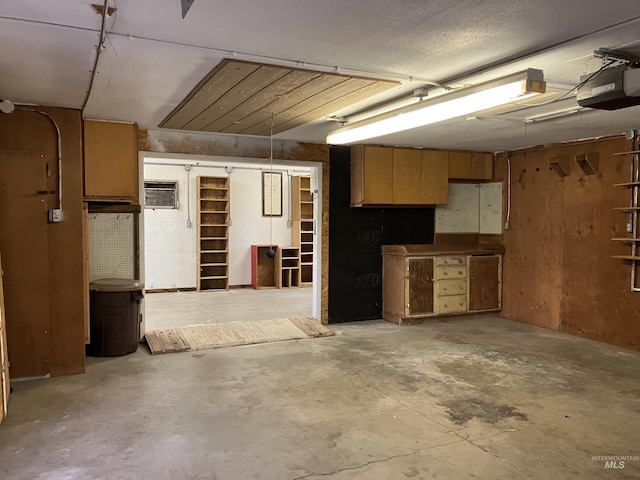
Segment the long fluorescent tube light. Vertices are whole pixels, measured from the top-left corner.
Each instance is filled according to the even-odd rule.
[[[522,100],[546,92],[546,83],[543,78],[543,71],[535,69],[529,69],[522,72],[478,85],[461,89],[403,108],[367,119],[344,127],[329,133],[326,139],[326,144],[349,144],[370,138],[378,137],[446,120]]]
[[[536,123],[542,121],[550,120],[559,118],[574,114],[579,112],[584,108],[578,105],[567,108],[544,113],[531,116],[524,118],[525,123]]]

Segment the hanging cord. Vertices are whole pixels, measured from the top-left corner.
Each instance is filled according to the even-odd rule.
[[[272,235],[273,215],[273,135],[274,117],[274,113],[272,112],[271,122],[270,129],[270,193],[269,191],[270,199],[270,205],[269,228],[269,249],[267,252],[267,256],[270,258],[274,258],[275,254],[275,250],[273,247]]]

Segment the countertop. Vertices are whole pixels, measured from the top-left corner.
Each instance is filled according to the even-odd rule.
[[[504,245],[482,244],[474,243],[476,244],[430,244],[408,245],[382,245],[382,255],[418,256],[423,255],[430,256],[460,254],[468,255],[497,254],[504,254]]]

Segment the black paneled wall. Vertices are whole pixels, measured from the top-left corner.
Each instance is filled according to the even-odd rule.
[[[329,222],[329,322],[334,323],[360,320],[379,319],[382,315],[382,266],[381,247],[385,244],[433,244],[434,230],[434,208],[350,208],[350,147],[332,146],[330,150],[330,199]]]

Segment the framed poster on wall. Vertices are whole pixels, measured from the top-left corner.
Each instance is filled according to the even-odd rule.
[[[282,216],[282,172],[262,172],[262,216]]]

